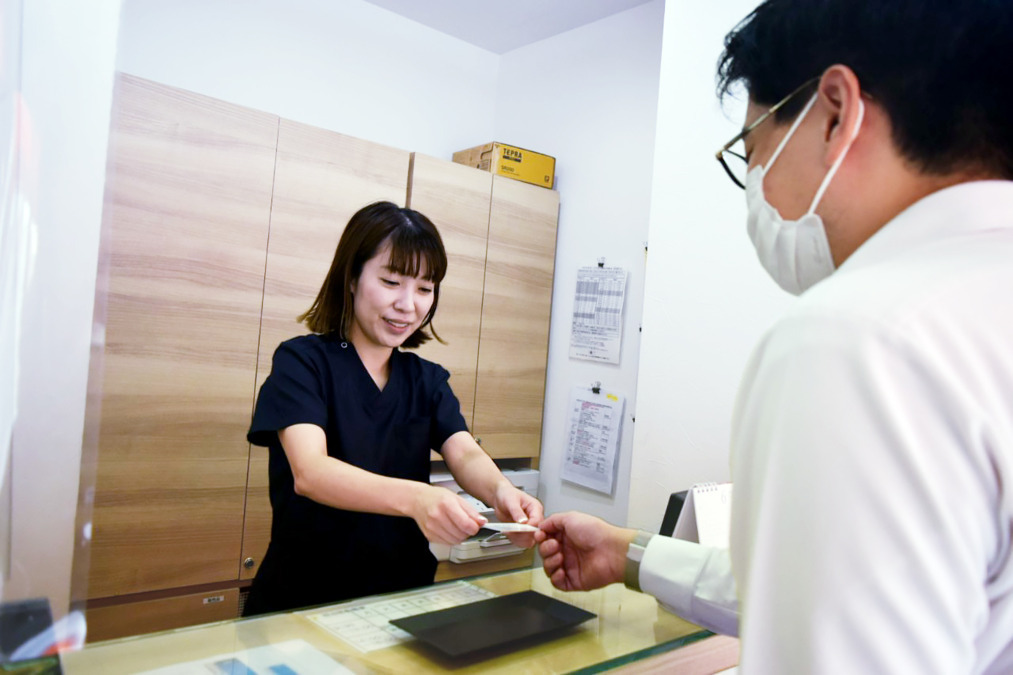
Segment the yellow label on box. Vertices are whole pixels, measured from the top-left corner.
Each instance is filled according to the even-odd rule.
[[[553,157],[521,148],[500,143],[491,143],[453,153],[453,161],[526,182],[549,188],[553,188],[555,159]]]
[[[495,144],[493,152],[496,156],[495,173],[538,185],[551,188],[553,183],[554,165],[555,159],[549,156],[506,145]]]

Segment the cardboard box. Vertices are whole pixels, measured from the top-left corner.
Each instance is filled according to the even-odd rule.
[[[554,173],[555,159],[550,156],[497,142],[493,142],[453,153],[453,161],[487,171],[551,189],[554,183]]]

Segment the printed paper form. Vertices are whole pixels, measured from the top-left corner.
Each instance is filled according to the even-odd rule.
[[[569,436],[561,475],[562,479],[607,494],[612,494],[616,470],[625,396],[603,391],[597,394],[588,389],[574,388],[571,393],[570,404]]]
[[[147,671],[138,675],[258,675],[311,675],[317,673],[326,673],[336,675],[346,673],[351,675],[355,672],[347,668],[303,640],[291,640],[285,642],[224,654]]]
[[[569,356],[573,358],[617,364],[619,360],[622,334],[622,317],[627,273],[625,269],[614,267],[585,267],[578,270],[576,290],[573,313],[570,351]]]
[[[413,638],[409,633],[389,624],[389,620],[462,605],[496,596],[495,593],[466,582],[461,581],[455,583],[350,603],[330,609],[309,610],[301,614],[361,652],[368,652],[393,646]]]

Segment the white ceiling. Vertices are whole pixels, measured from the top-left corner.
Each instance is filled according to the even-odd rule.
[[[497,54],[502,54],[646,3],[652,0],[366,0],[371,3],[409,19]]]

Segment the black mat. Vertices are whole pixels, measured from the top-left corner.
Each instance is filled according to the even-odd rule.
[[[555,633],[596,617],[595,614],[533,591],[525,591],[390,621],[394,625],[448,656],[460,657],[522,640],[552,637]]]

